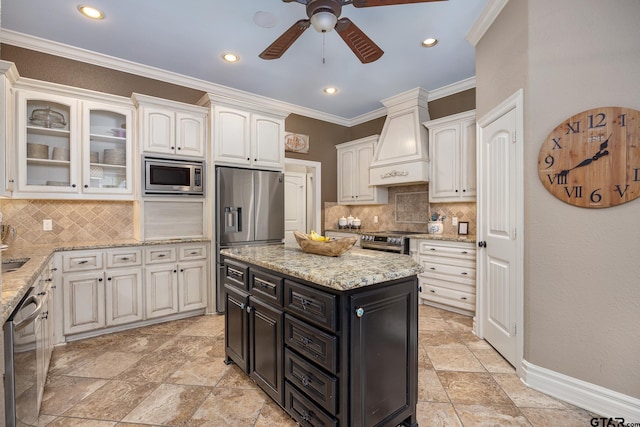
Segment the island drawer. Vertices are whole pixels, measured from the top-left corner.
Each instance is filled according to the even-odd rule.
[[[285,287],[284,306],[291,312],[319,326],[327,328],[332,331],[336,331],[336,298],[334,295],[299,284],[289,280],[284,280]]]
[[[285,382],[285,409],[294,419],[300,425],[315,427],[329,427],[338,425],[337,420],[327,414],[319,407],[307,398],[288,382]]]
[[[337,411],[337,387],[338,383],[336,378],[325,373],[287,348],[285,351],[285,375],[286,379],[296,386],[315,402],[320,405],[331,414],[335,415]]]
[[[283,283],[284,279],[268,273],[251,269],[250,268],[249,284],[250,292],[254,295],[267,302],[270,302],[282,308]]]
[[[296,319],[286,313],[284,326],[285,330],[284,337],[286,345],[333,373],[336,373],[337,367],[337,359],[338,353],[336,337],[325,333],[314,327]]]
[[[244,264],[226,258],[224,261],[224,267],[223,278],[225,284],[229,284],[244,290],[247,291],[249,290],[248,285],[248,267]]]

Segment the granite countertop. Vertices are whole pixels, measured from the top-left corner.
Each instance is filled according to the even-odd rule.
[[[118,241],[100,242],[81,242],[35,245],[31,245],[23,247],[12,247],[2,252],[2,262],[6,262],[28,260],[21,268],[14,272],[2,273],[1,312],[1,319],[2,325],[15,309],[28,290],[35,282],[55,252],[60,251],[83,250],[101,249],[136,246],[148,246],[181,243],[210,242],[209,239],[164,240],[144,242],[132,239]]]
[[[408,232],[407,236],[408,236],[412,239],[427,239],[445,241],[454,241],[475,243],[476,239],[475,235],[442,234],[430,234],[426,233],[422,234],[416,234]],[[371,233],[382,232],[385,230],[361,229],[326,229],[325,232],[334,232],[358,234],[366,234]]]
[[[384,252],[353,248],[346,253],[338,257],[331,257],[305,253],[298,246],[276,245],[261,245],[254,246],[224,249],[221,254],[249,263],[327,287],[337,290],[348,290],[396,279],[412,276],[421,272],[425,269],[409,256]]]

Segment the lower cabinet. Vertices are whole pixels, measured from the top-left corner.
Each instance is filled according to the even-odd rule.
[[[208,262],[208,245],[204,243],[122,248],[115,249],[65,252],[57,257],[62,273],[62,311],[64,335],[74,335],[122,325],[127,325],[172,314],[206,309],[207,304]]]
[[[421,290],[420,297],[429,305],[472,316],[475,312],[476,255],[475,244],[470,242],[437,241],[418,239],[418,253],[419,261],[424,267],[424,272],[418,276]]]
[[[417,309],[418,289],[416,277],[395,280],[348,291],[338,291],[289,277],[276,272],[227,258],[232,274],[225,275],[226,306],[225,354],[227,363],[234,362],[302,426],[416,426],[417,382]]]

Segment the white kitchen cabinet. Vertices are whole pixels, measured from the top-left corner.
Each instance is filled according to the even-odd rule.
[[[142,146],[142,151],[147,154],[151,153],[186,156],[204,158],[206,141],[206,124],[207,110],[201,107],[147,96],[134,93],[133,98],[138,108],[139,113],[140,135]]]
[[[15,97],[16,115],[17,185],[12,197],[20,198],[133,200],[132,157],[133,142],[131,136],[133,109],[128,100],[109,101],[115,97],[104,96],[104,103],[95,98],[87,99],[81,92],[74,96],[73,92],[57,92],[53,90],[17,89]]]
[[[79,273],[63,274],[63,304],[64,334],[67,335],[90,331],[105,327],[106,323],[105,310],[104,276],[101,271]]]
[[[441,308],[469,315],[475,314],[475,266],[476,252],[474,242],[441,241],[418,239],[418,253],[419,261],[424,267],[424,272],[419,274],[420,298],[428,304]]]
[[[378,134],[337,145],[336,144],[338,175],[337,179],[338,185],[338,204],[345,204],[353,205],[362,204],[382,204],[387,202],[388,198],[388,191],[386,187],[372,186],[369,185],[369,169],[374,153],[378,138]]]
[[[213,105],[214,159],[215,163],[239,165],[255,168],[279,169],[284,169],[284,117],[248,111],[242,109],[219,105]]]
[[[207,244],[186,244],[175,247],[154,247],[145,249],[146,270],[145,277],[146,303],[146,318],[154,318],[177,313],[207,308],[207,279],[208,275],[207,262]]]
[[[13,63],[4,61],[0,61],[0,197],[10,197],[13,190],[15,179],[14,173],[15,169],[15,164],[13,155],[15,146],[13,137],[14,121],[14,99],[12,87],[18,77],[17,69]]]
[[[431,177],[429,185],[429,201],[433,203],[442,202],[454,202],[475,201],[476,195],[476,150],[475,111],[466,112],[423,123],[429,129],[429,151],[431,163]]]

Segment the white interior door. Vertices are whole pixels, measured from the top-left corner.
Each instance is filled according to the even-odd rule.
[[[519,111],[512,107],[486,124],[480,124],[478,209],[478,260],[479,278],[478,289],[479,297],[480,335],[484,338],[512,364],[517,366],[521,357],[519,342],[516,338],[522,313],[521,296],[521,266],[519,238],[517,231],[521,226],[518,207],[521,202],[522,169],[518,144],[522,143],[515,138]]]
[[[307,232],[307,196],[306,198],[307,190],[307,174],[299,172],[285,171],[285,244],[295,244],[295,238],[292,232],[296,230],[304,232]]]

